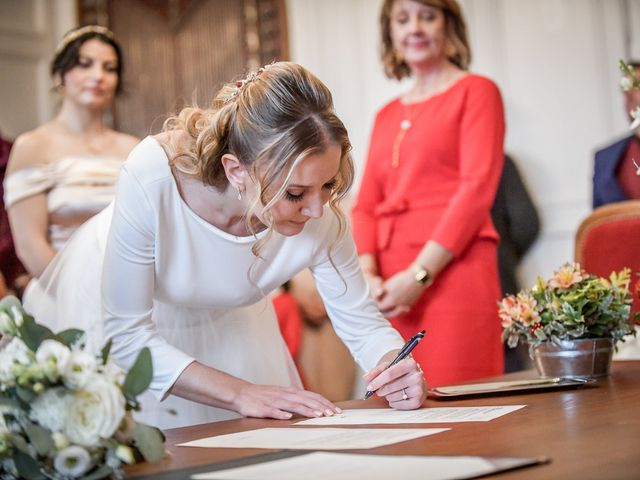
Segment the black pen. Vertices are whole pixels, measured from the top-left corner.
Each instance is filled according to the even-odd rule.
[[[406,358],[418,344],[425,334],[425,330],[422,330],[412,337],[407,342],[402,348],[398,354],[395,358],[385,369],[385,370],[398,363],[402,360]],[[364,398],[365,400],[371,397],[376,391],[367,390]]]

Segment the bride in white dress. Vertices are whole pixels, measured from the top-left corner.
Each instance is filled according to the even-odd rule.
[[[117,364],[128,370],[142,347],[150,347],[154,368],[153,379],[139,419],[166,429],[240,416],[286,419],[295,414],[310,417],[335,414],[340,409],[320,395],[304,390],[280,333],[268,293],[305,268],[311,269],[335,330],[367,373],[368,386],[396,409],[419,408],[425,397],[426,384],[419,366],[410,358],[383,370],[405,342],[377,310],[361,272],[356,251],[338,203],[351,186],[354,174],[347,131],[334,112],[330,91],[301,65],[277,62],[220,91],[209,109],[188,108],[167,123],[164,133],[144,139],[131,153],[119,178],[115,204],[86,223],[50,265],[40,281],[47,289],[35,292],[25,299],[25,308],[55,331],[74,326],[88,330],[90,343],[96,350],[109,337]]]
[[[103,27],[90,25],[69,32],[59,44],[50,67],[62,100],[60,111],[53,120],[18,137],[12,150],[5,182],[5,205],[8,211],[17,254],[31,276],[39,277],[54,256],[82,223],[106,207],[115,195],[115,186],[120,168],[128,154],[138,141],[135,137],[109,129],[102,122],[104,110],[110,106],[115,93],[119,90],[122,65],[120,49],[111,32]]]

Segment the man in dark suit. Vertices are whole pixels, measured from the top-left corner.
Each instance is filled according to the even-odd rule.
[[[596,152],[595,159],[593,182],[593,208],[610,203],[618,202],[633,199],[640,199],[640,179],[637,165],[640,165],[640,126],[633,133],[633,134],[606,147]],[[625,98],[625,108],[628,114],[632,110],[640,105],[640,90],[631,89],[624,92]],[[636,78],[640,79],[640,62],[628,62],[635,70]]]

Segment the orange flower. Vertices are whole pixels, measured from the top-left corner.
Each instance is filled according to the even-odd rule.
[[[516,297],[513,295],[508,295],[500,302],[499,311],[499,315],[503,328],[507,328],[515,321],[519,320],[520,311]]]
[[[579,264],[574,262],[575,263],[567,263],[554,272],[554,276],[549,282],[549,286],[553,288],[568,289],[573,285],[587,278],[588,274],[582,269]]]
[[[500,302],[499,315],[503,328],[509,327],[512,323],[517,322],[526,325],[530,325],[541,320],[536,309],[537,301],[530,295],[523,293],[519,293],[517,297],[513,295],[509,295]]]
[[[517,296],[520,309],[520,322],[527,326],[540,321],[540,317],[536,309],[537,305],[537,301],[530,295],[521,292]]]

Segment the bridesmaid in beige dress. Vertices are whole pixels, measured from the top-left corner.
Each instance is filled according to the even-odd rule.
[[[138,141],[135,137],[107,128],[103,122],[103,116],[121,86],[122,60],[120,47],[109,30],[100,26],[90,25],[70,31],[58,45],[51,66],[51,71],[57,89],[61,94],[61,108],[56,117],[43,125],[18,137],[12,150],[5,182],[5,205],[8,212],[17,253],[31,276],[39,277],[56,253],[82,223],[106,207],[114,197],[116,180],[121,166],[129,152]]]

